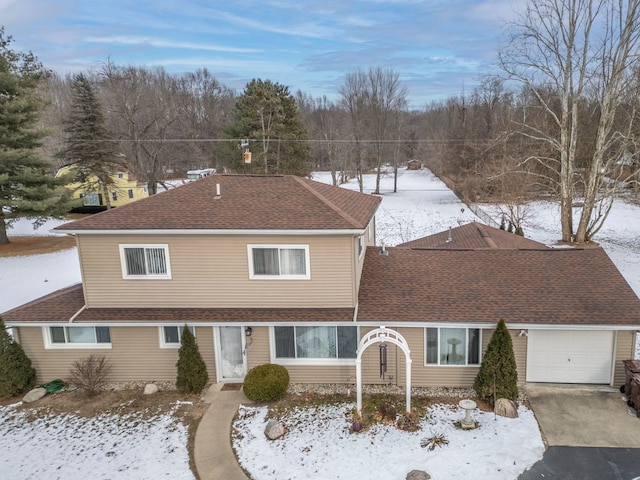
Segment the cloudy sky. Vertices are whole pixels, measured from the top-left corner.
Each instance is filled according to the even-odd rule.
[[[421,108],[429,101],[471,90],[478,82],[478,75],[490,71],[505,32],[504,25],[524,4],[526,0],[296,0],[0,0],[0,23],[14,39],[13,49],[32,51],[49,68],[62,74],[96,68],[109,59],[116,63],[153,67],[161,66],[170,72],[180,73],[206,67],[225,85],[240,90],[252,78],[268,79],[315,96],[325,95],[334,100],[346,73],[371,66],[392,67],[410,90],[410,107]]]

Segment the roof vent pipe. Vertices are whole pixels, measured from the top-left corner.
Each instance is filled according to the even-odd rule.
[[[388,251],[386,250],[384,245],[383,244],[379,253],[380,255],[384,256],[388,256]]]
[[[219,183],[217,183],[216,186],[216,196],[213,198],[216,199],[216,200],[221,198],[221,188]]]
[[[448,237],[446,241],[446,243],[450,243],[452,240],[452,230],[450,226],[448,232]]]

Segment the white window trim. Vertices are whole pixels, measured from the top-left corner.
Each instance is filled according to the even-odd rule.
[[[276,357],[275,328],[276,327],[272,326],[269,329],[270,357],[270,363],[283,365],[314,366],[355,366],[357,358],[280,358]],[[356,336],[359,341],[360,338],[360,328],[356,326]],[[310,326],[307,324],[302,324],[299,326]],[[316,325],[319,326],[328,326],[326,325]],[[342,327],[347,325],[338,325]],[[295,327],[296,325],[289,325]],[[288,325],[281,325],[284,326],[290,326]]]
[[[437,327],[428,327],[431,328],[436,328],[438,331],[438,348],[437,363],[427,363],[427,328],[423,328],[423,336],[424,346],[423,350],[424,364],[425,367],[460,368],[473,367],[480,367],[483,357],[483,353],[482,348],[483,344],[482,339],[483,334],[482,331],[484,329],[477,327],[469,327],[447,326],[439,326]],[[465,340],[465,364],[440,364],[440,329],[456,329],[458,328],[464,328],[466,337]],[[479,344],[479,356],[478,363],[468,364],[468,353],[469,331],[471,329],[475,329],[479,330],[479,336],[478,340]]]
[[[66,343],[55,343],[52,341],[50,329],[52,327],[61,327],[66,328],[70,325],[49,325],[51,326],[43,326],[42,329],[45,349],[112,349],[112,343]],[[84,327],[90,327],[97,328],[94,326],[89,326],[81,325]],[[71,325],[72,326],[81,326],[79,325]]]
[[[179,349],[181,345],[181,341],[182,329],[184,328],[184,324],[179,325],[173,324],[171,325],[163,325],[158,327],[159,341],[159,347],[165,349]],[[164,327],[178,327],[178,335],[179,341],[176,343],[166,343],[164,335]],[[194,336],[196,336],[196,330],[194,325],[187,324],[187,327],[191,329]]]
[[[122,278],[126,280],[154,280],[171,279],[171,268],[168,244],[119,244],[119,249],[121,264]],[[166,274],[156,275],[129,275],[128,276],[124,251],[126,248],[160,248],[164,249],[167,272]]]
[[[309,244],[247,244],[247,250],[249,269],[249,278],[253,280],[308,280],[311,278],[310,271],[310,263]],[[305,266],[306,274],[302,275],[254,275],[253,255],[251,251],[255,248],[270,249],[304,249],[305,255]]]

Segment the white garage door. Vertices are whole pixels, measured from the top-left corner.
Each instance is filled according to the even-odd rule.
[[[527,369],[526,382],[533,382],[610,384],[611,374],[614,338],[614,331],[577,331],[555,330],[528,330]]]

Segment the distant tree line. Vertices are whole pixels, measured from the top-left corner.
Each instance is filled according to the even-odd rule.
[[[109,61],[94,71],[63,77],[48,72],[20,74],[24,82],[38,83],[37,97],[48,101],[39,124],[51,134],[44,139],[43,157],[53,168],[70,163],[97,169],[104,174],[110,152],[115,152],[115,162],[125,162],[140,181],[147,182],[152,195],[165,180],[195,168],[212,167],[239,173],[310,175],[313,170],[330,170],[335,185],[355,177],[363,191],[362,173],[377,171],[376,193],[380,193],[380,174],[390,170],[397,175],[398,167],[415,157],[446,181],[465,200],[473,202],[488,199],[506,204],[509,221],[518,227],[525,216],[521,205],[540,195],[560,201],[563,241],[588,242],[602,226],[615,196],[627,191],[639,199],[640,23],[640,0],[529,0],[525,11],[509,26],[506,42],[499,54],[500,73],[482,78],[478,88],[429,104],[419,111],[407,107],[408,90],[397,71],[375,66],[346,73],[333,101],[325,96],[317,98],[267,79],[253,78],[240,93],[222,84],[206,69],[174,76],[163,69],[118,65]],[[92,159],[86,156],[91,140],[104,147]],[[4,56],[14,62],[6,47]]]

